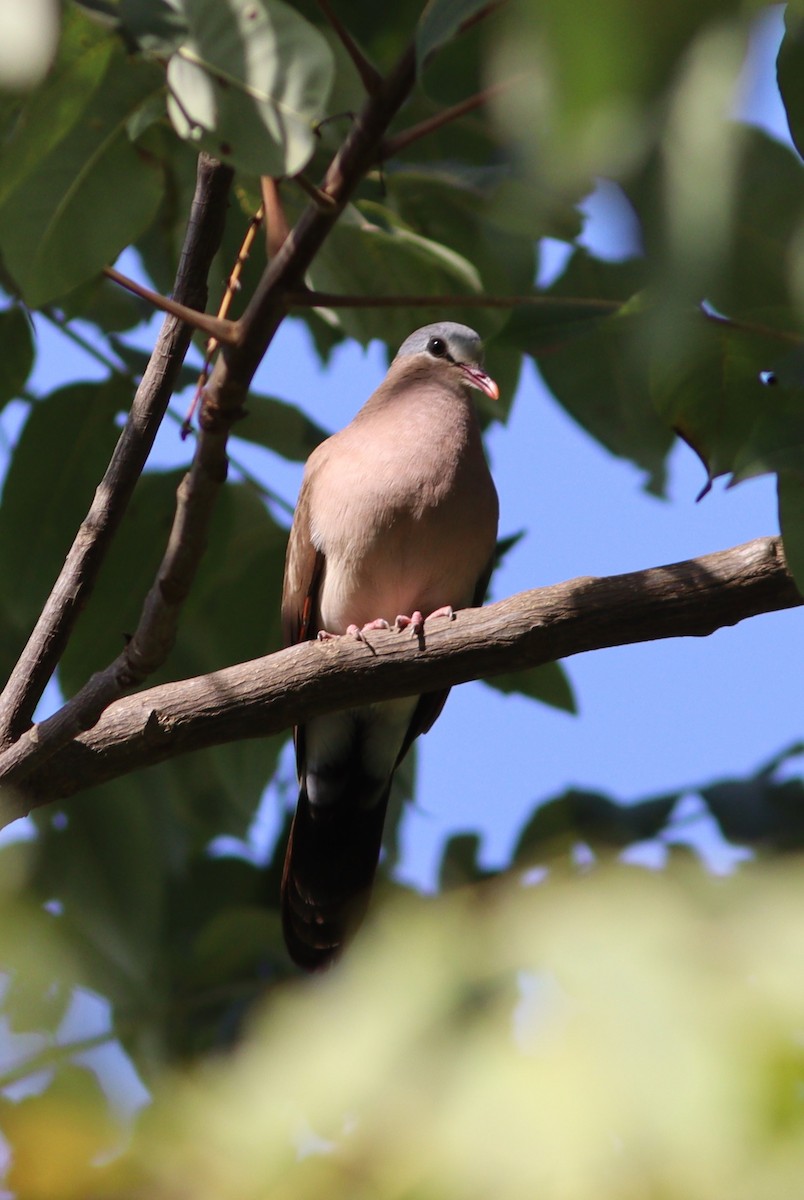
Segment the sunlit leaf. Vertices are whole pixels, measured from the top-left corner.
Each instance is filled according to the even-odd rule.
[[[169,113],[179,135],[197,140],[212,153],[256,174],[297,174],[309,160],[315,144],[315,122],[325,115],[324,108],[332,82],[333,62],[329,46],[317,30],[281,0],[182,0],[180,7],[191,34],[168,63]]]

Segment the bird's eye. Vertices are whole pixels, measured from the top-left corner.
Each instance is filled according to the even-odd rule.
[[[431,337],[428,343],[428,350],[434,357],[445,357],[447,354],[447,344],[445,340],[439,337]]]

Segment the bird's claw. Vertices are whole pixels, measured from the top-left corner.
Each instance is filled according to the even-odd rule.
[[[451,605],[445,605],[432,612],[425,619],[421,611],[416,610],[409,616],[402,614],[398,615],[394,626],[397,631],[410,627],[413,636],[422,636],[424,629],[425,621],[441,617],[446,617],[450,620],[454,620],[455,614]]]

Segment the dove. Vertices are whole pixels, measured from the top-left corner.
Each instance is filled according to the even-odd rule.
[[[439,322],[414,331],[402,344],[383,381],[347,426],[317,446],[307,462],[289,537],[282,600],[284,643],[343,635],[364,639],[368,630],[392,627],[410,630],[421,639],[426,619],[451,619],[458,608],[482,604],[490,577],[497,538],[498,497],[485,457],[472,393],[477,390],[496,401],[499,389],[482,367],[482,343],[476,331],[455,322]],[[415,696],[352,707],[309,720],[294,731],[299,794],[287,848],[281,892],[283,930],[289,954],[298,965],[312,972],[330,965],[365,916],[381,850],[383,826],[394,772],[416,738],[432,726],[447,699],[448,689]]]

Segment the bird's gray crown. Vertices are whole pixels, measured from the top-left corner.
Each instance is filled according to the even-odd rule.
[[[439,322],[422,327],[415,331],[404,341],[395,358],[422,353],[429,353],[438,358],[447,357],[455,362],[481,364],[483,360],[483,344],[477,332],[467,326],[453,322]]]

